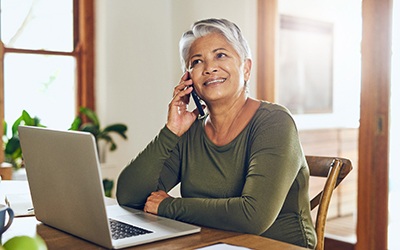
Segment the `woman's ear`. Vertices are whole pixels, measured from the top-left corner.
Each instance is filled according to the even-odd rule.
[[[252,66],[252,60],[250,59],[245,59],[243,67],[243,71],[244,77],[245,82],[248,82],[250,78],[250,74]]]

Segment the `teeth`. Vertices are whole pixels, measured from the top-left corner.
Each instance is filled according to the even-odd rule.
[[[221,83],[225,81],[225,79],[215,79],[217,80],[213,80],[205,83],[205,85],[207,85],[215,83]]]

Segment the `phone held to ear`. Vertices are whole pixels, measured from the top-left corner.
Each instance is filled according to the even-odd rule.
[[[191,93],[192,96],[196,106],[199,112],[200,117],[206,116],[205,115],[205,114],[202,106],[200,102],[200,99],[197,94],[195,90],[193,85],[192,84],[193,89]]]
[[[202,117],[206,116],[205,115],[203,108],[200,102],[200,99],[195,90],[194,85],[191,85],[193,89],[191,93],[192,97],[199,112],[199,116]],[[191,77],[190,78],[190,74],[191,73],[187,72],[187,79],[188,81]]]

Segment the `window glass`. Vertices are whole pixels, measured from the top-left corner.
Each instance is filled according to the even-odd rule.
[[[73,5],[72,0],[2,0],[0,2],[1,6],[1,39],[5,46],[9,48],[38,49],[69,52],[73,50]]]
[[[63,129],[68,129],[74,118],[75,114],[75,81],[76,63],[75,58],[68,56],[32,55],[26,54],[6,53],[4,67],[5,89],[4,95],[5,103],[5,120],[9,125],[9,131],[12,124],[21,114],[22,110],[26,110],[32,117],[36,116],[41,119],[41,123],[48,127]]]
[[[332,105],[332,65],[333,59],[332,55],[333,41],[333,23],[292,16],[281,15],[280,20],[280,38],[278,99],[280,103],[287,107],[294,114],[303,114],[332,113],[333,109]]]
[[[278,71],[276,90],[276,102],[283,104],[293,113],[299,129],[346,128],[359,128],[359,121],[361,82],[361,47],[360,49],[362,30],[361,1],[357,0],[328,1],[288,0],[279,0],[280,27],[279,31]]]

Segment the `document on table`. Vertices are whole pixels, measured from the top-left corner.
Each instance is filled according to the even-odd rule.
[[[5,204],[12,208],[15,216],[33,216],[34,214],[32,202],[28,183],[27,181],[9,180],[2,180],[0,183],[0,204]]]
[[[32,202],[30,194],[6,194],[5,197],[5,201],[8,206],[13,209],[14,215],[15,217],[26,216],[32,216],[34,215],[34,211]]]
[[[196,249],[199,250],[250,250],[250,248],[240,246],[230,245],[232,244],[221,243],[217,243],[215,244],[199,248]]]

